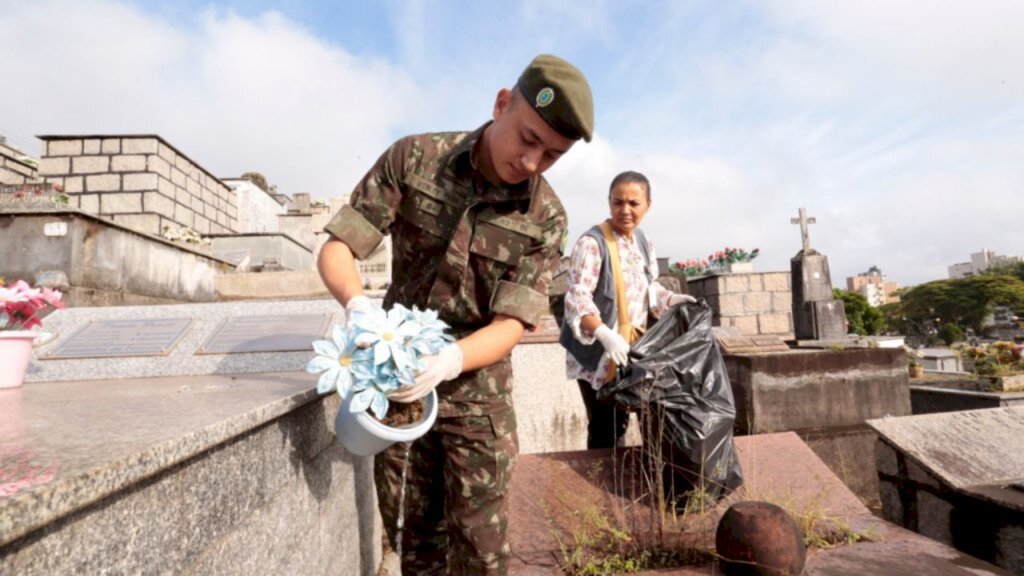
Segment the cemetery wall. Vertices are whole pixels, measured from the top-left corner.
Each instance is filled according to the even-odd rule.
[[[32,283],[39,272],[50,271],[62,272],[67,277],[68,287],[56,286],[67,291],[67,303],[71,306],[87,306],[165,301],[211,301],[215,299],[214,278],[221,269],[231,269],[229,264],[204,254],[73,209],[65,208],[47,211],[18,210],[9,207],[0,212],[0,244],[5,248],[0,253],[0,271],[8,278],[23,278]]]
[[[14,150],[5,146],[0,146],[0,185],[19,185],[35,181],[37,177],[37,171],[36,167],[29,163],[20,160]]]
[[[265,298],[285,299],[331,298],[317,271],[309,270],[305,271],[290,271],[222,274],[215,277],[215,289],[218,301],[267,299]]]
[[[737,434],[758,434],[794,430],[859,497],[870,505],[878,503],[878,482],[873,465],[876,434],[865,424],[866,420],[890,415],[901,416],[911,414],[906,355],[902,349],[863,348],[832,351],[820,350],[779,353],[724,356],[735,399],[737,414],[735,427]]]
[[[280,233],[209,235],[213,254],[238,265],[248,256],[247,268],[258,268],[266,266],[280,267],[286,270],[305,271],[314,269],[314,262],[311,250],[286,234]]]
[[[157,135],[137,135],[125,136],[108,135],[104,136],[42,136],[43,151],[38,175],[51,183],[61,185],[71,198],[72,205],[86,212],[99,215],[147,234],[160,235],[165,226],[174,229],[191,228],[202,234],[235,232],[237,228],[238,207],[235,194],[228,186]]]
[[[776,335],[784,339],[793,338],[792,299],[791,274],[784,272],[763,273],[730,273],[687,279],[687,292],[694,297],[706,299],[713,312],[713,322],[714,326],[734,327],[743,335]]]

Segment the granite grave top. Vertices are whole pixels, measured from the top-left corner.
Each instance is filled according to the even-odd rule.
[[[28,383],[19,388],[0,390],[0,546],[213,447],[245,433],[320,397],[315,390],[316,376],[300,372],[256,374],[60,382]],[[325,434],[330,434],[330,423],[321,424]]]

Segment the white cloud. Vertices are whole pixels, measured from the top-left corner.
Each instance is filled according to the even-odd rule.
[[[413,83],[405,73],[386,61],[354,57],[342,48],[316,37],[272,11],[252,20],[224,11],[207,11],[188,28],[174,27],[157,17],[115,1],[18,3],[5,8],[0,24],[0,53],[19,56],[5,61],[5,69],[19,88],[0,91],[0,110],[30,111],[5,118],[0,128],[19,135],[57,133],[157,133],[215,174],[233,177],[250,170],[260,171],[287,193],[303,191],[319,196],[335,196],[348,191],[395,136],[395,129],[430,102],[429,94]]]
[[[913,94],[924,100],[955,104],[985,102],[995,104],[1015,103],[1024,95],[1024,69],[1020,65],[1020,54],[1024,53],[1024,4],[1013,0],[990,0],[982,2],[861,1],[780,0],[772,3],[769,12],[778,21],[786,38],[795,37],[803,40],[797,46],[825,48],[829,58],[796,78],[797,83],[827,70],[840,71],[847,77],[845,95],[852,96],[867,93],[882,95],[889,93]],[[791,53],[780,59],[787,62]]]
[[[901,284],[943,277],[947,266],[984,247],[1009,254],[1024,254],[1019,216],[1024,205],[1024,69],[1016,61],[1024,51],[1024,2],[991,0],[980,3],[778,0],[766,4],[614,3],[527,2],[502,11],[480,3],[434,4],[417,1],[389,3],[387,23],[367,23],[374,46],[358,46],[342,32],[321,37],[272,11],[248,18],[216,8],[180,23],[113,0],[4,3],[0,20],[0,52],[11,85],[0,92],[0,131],[21,141],[40,133],[158,133],[213,172],[227,176],[258,169],[285,192],[332,196],[347,192],[393,138],[409,132],[474,128],[488,117],[496,90],[512,83],[530,57],[545,50],[566,56],[586,70],[596,93],[597,135],[592,144],[581,143],[548,174],[569,211],[573,237],[606,216],[607,185],[616,173],[631,168],[648,174],[654,186],[654,208],[644,224],[664,257],[698,257],[727,245],[762,248],[759,270],[784,270],[800,246],[798,230],[788,222],[802,205],[817,219],[811,242],[830,256],[835,284],[875,263]],[[385,60],[353,54],[395,54]]]

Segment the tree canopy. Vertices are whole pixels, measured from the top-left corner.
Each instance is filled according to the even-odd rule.
[[[928,322],[940,325],[946,322],[952,322],[962,327],[969,327],[979,332],[986,316],[991,313],[996,305],[1004,305],[1016,310],[1024,309],[1024,280],[1014,276],[995,274],[985,274],[963,278],[939,280],[912,287],[903,294],[898,307],[888,310],[890,315],[896,315],[909,321],[920,324]]]
[[[1024,281],[1024,261],[1020,261],[1016,262],[1010,262],[997,264],[990,267],[981,274],[985,275],[1002,275],[1015,277]]]
[[[849,331],[863,336],[880,334],[885,329],[885,318],[880,310],[871,306],[863,296],[855,292],[833,289],[834,298],[844,301],[846,317],[849,327]]]

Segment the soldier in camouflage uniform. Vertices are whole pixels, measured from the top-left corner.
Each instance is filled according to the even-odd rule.
[[[392,401],[407,402],[423,397],[436,387],[439,400],[438,418],[431,432],[412,444],[407,488],[402,567],[404,576],[440,574],[507,574],[510,550],[506,538],[508,515],[507,489],[519,446],[512,400],[511,351],[527,328],[533,328],[548,310],[547,291],[560,258],[567,217],[559,200],[541,174],[579,139],[592,139],[593,109],[589,85],[576,67],[554,56],[541,55],[526,68],[514,88],[498,91],[492,121],[473,132],[435,133],[405,137],[391,146],[354,190],[350,201],[324,229],[333,236],[320,253],[319,269],[327,287],[349,312],[368,307],[353,260],[367,258],[387,233],[392,235],[394,277],[384,300],[385,310],[396,304],[438,310],[458,340],[436,355],[423,358],[426,367],[414,385],[391,394]],[[394,543],[404,447],[396,444],[376,457],[375,474],[380,508],[388,534]]]

